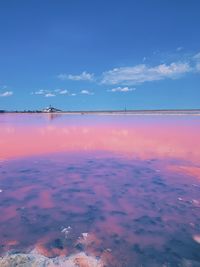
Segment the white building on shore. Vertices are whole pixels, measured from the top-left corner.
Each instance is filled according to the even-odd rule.
[[[42,110],[42,112],[49,113],[62,112],[61,110],[55,108],[50,105],[50,106]]]

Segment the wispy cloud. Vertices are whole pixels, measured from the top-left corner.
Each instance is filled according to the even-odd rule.
[[[195,67],[197,72],[200,72],[200,53],[197,53],[193,58],[195,62]]]
[[[177,78],[182,75],[191,71],[191,69],[190,65],[186,62],[184,63],[180,62],[176,63],[174,62],[168,65],[164,64],[163,64],[152,67],[148,66],[145,64],[136,65],[131,67],[126,67],[116,68],[112,70],[103,73],[102,83],[105,84],[131,85],[143,83],[148,81],[152,81],[161,80],[168,78],[173,79]]]
[[[2,85],[0,88],[0,90],[4,90],[8,89],[8,86],[6,85]]]
[[[185,75],[189,73],[195,73],[200,72],[200,53],[192,54],[182,53],[183,47],[179,47],[175,50],[177,51],[176,56],[177,60],[172,60],[171,63],[164,63],[156,65],[150,65],[145,63],[132,66],[122,67],[112,69],[102,73],[101,79],[101,83],[104,84],[120,85],[124,86],[141,84],[141,83],[161,80],[168,79],[175,79],[180,78]],[[146,57],[144,57],[142,62],[146,61]],[[169,61],[170,56],[167,60]],[[175,58],[175,55],[172,56]]]
[[[199,60],[200,62],[200,52],[196,54],[195,54],[193,58],[196,60]]]
[[[40,89],[40,90],[33,92],[30,94],[41,95],[42,95],[46,94],[46,90]]]
[[[34,92],[30,93],[33,95],[41,95],[45,97],[52,97],[58,95],[68,95],[69,93],[69,91],[65,89],[59,89],[51,90],[41,89],[39,90],[38,90]]]
[[[114,93],[116,92],[127,93],[135,90],[134,86],[140,84],[147,82],[150,82],[168,79],[177,79],[182,77],[190,73],[200,73],[200,53],[192,54],[182,53],[183,47],[176,47],[176,55],[168,56],[159,61],[165,63],[154,65],[146,63],[150,61],[150,57],[145,57],[141,60],[142,64],[136,64],[138,65],[120,67],[109,70],[102,73],[99,77],[95,74],[84,71],[78,75],[62,73],[57,76],[60,80],[89,81],[93,81],[98,84],[105,85],[111,85],[114,87],[106,91]],[[71,91],[66,89],[60,88],[62,89],[47,90],[41,89],[34,92],[31,94],[38,95],[42,95],[45,97],[50,97],[62,95],[70,96],[83,95],[94,95],[93,91],[84,89],[78,92],[74,90]]]
[[[64,95],[68,95],[69,93],[70,92],[66,89],[57,89],[53,90],[54,93]]]
[[[60,89],[58,92],[59,94],[64,95],[69,94],[68,90],[64,89],[65,90]]]
[[[94,95],[94,93],[88,90],[81,90],[81,92],[79,93],[89,95]]]
[[[52,93],[47,93],[43,96],[48,97],[55,97],[56,95]]]
[[[89,73],[85,71],[82,72],[82,73],[78,75],[68,74],[59,74],[57,77],[58,79],[63,80],[67,80],[82,81],[93,81],[94,79],[94,75],[93,73]]]
[[[71,96],[76,96],[77,94],[78,93],[72,92],[74,91],[70,92],[70,91],[66,89],[62,89],[48,90],[41,89],[37,91],[30,93],[33,95],[40,95],[44,97],[52,97],[64,95]],[[83,90],[85,89],[81,90],[78,94],[83,94],[88,95],[93,95],[94,93],[89,90]]]
[[[196,64],[196,69],[199,73],[200,72],[200,62]]]
[[[124,92],[124,93],[133,91],[137,90],[135,88],[123,87],[117,87],[116,88],[112,88],[112,89],[107,91],[112,92]]]
[[[0,97],[8,97],[13,95],[13,92],[11,91],[6,91],[1,93],[0,92]]]
[[[177,47],[176,51],[179,52],[183,50],[184,48],[182,46],[178,46],[180,47]]]

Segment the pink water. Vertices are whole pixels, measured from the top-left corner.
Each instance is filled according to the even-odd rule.
[[[200,234],[200,117],[190,116],[73,116],[66,115],[56,116],[41,114],[34,115],[28,114],[1,114],[0,119],[0,250],[1,255],[9,251],[15,252],[27,252],[35,248],[42,254],[51,257],[62,255],[69,255],[81,250],[96,257],[101,257],[109,267],[158,266],[180,266],[184,260],[189,260],[192,266],[200,266],[200,244],[195,241]],[[82,233],[87,233],[87,240],[81,241]],[[67,234],[62,230],[68,227],[70,229]]]

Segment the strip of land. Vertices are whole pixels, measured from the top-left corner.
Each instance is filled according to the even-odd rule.
[[[164,110],[106,110],[86,111],[71,111],[51,110],[34,110],[14,111],[8,111],[0,110],[0,113],[26,113],[47,113],[62,114],[89,115],[200,115],[200,109],[176,109],[178,110],[172,109]]]

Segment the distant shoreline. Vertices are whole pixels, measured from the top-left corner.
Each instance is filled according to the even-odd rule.
[[[64,111],[54,112],[34,111],[0,111],[0,114],[58,114],[63,115],[61,114],[72,115],[200,115],[200,109],[177,109],[179,110],[171,109],[167,109],[165,110],[109,110],[89,111]]]

